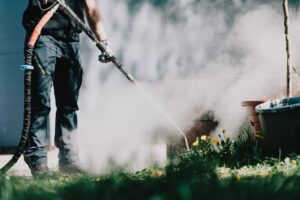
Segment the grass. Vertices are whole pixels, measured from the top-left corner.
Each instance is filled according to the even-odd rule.
[[[259,158],[255,146],[251,145],[248,139],[244,140],[240,139],[238,143],[226,138],[223,141],[214,139],[202,138],[198,140],[192,151],[188,153],[180,155],[167,166],[163,168],[156,167],[144,170],[134,173],[126,173],[121,171],[110,174],[98,176],[92,176],[80,174],[67,175],[55,174],[51,176],[35,179],[20,177],[5,177],[0,180],[0,200],[15,200],[32,199],[30,200],[53,199],[57,200],[64,199],[70,200],[83,199],[148,199],[152,200],[175,199],[181,199],[185,200],[198,199],[299,199],[300,191],[300,156],[295,155],[281,159],[269,158],[265,159]]]
[[[147,169],[136,173],[118,173],[100,176],[89,176],[77,174],[70,176],[63,176],[55,175],[38,179],[28,179],[20,177],[9,177],[5,178],[0,181],[0,199],[81,199],[183,199],[247,199],[251,198],[260,199],[298,199],[300,192],[299,187],[300,183],[299,170],[299,157],[282,161],[277,161],[271,164],[266,161],[263,163],[252,166],[247,166],[237,169],[222,167],[212,167],[211,163],[197,161],[197,167],[188,165],[176,167]]]

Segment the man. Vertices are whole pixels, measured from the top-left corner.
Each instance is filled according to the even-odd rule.
[[[35,68],[32,73],[32,108],[31,125],[29,135],[28,144],[24,152],[24,157],[26,162],[29,166],[33,175],[38,175],[47,173],[48,169],[47,164],[47,136],[46,132],[47,124],[47,120],[50,110],[50,95],[52,84],[54,87],[54,91],[56,103],[55,138],[55,144],[59,150],[59,170],[63,172],[71,172],[78,169],[78,154],[74,141],[76,140],[77,118],[76,111],[79,109],[77,104],[82,78],[82,69],[79,56],[79,35],[81,31],[80,27],[65,14],[62,10],[58,10],[44,27],[38,40],[34,48],[33,64]],[[104,29],[101,14],[97,7],[96,0],[65,0],[65,3],[77,14],[80,19],[84,20],[84,14],[85,14],[89,25],[98,40],[102,42],[110,53],[106,35]],[[32,31],[47,9],[51,7],[53,1],[41,0],[29,0],[28,6],[23,15],[23,24],[27,32],[27,38],[30,37]]]

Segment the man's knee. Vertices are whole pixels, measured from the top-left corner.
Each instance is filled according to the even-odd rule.
[[[58,126],[61,126],[69,130],[73,130],[77,128],[77,116],[76,111],[79,109],[77,108],[62,107],[57,109],[56,117],[56,121]]]
[[[31,124],[31,132],[35,132],[39,130],[39,129],[43,129],[46,128],[47,124],[47,120],[50,112],[50,107],[42,107],[38,108],[34,108],[32,109]]]

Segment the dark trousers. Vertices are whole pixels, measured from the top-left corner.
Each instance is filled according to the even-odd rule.
[[[77,118],[76,112],[79,108],[77,103],[82,79],[82,68],[79,59],[79,42],[65,42],[57,40],[51,36],[46,36],[42,35],[39,38],[34,49],[34,56],[33,61],[34,69],[32,75],[32,111],[31,124],[28,143],[24,153],[24,157],[27,164],[31,167],[43,164],[47,164],[47,136],[46,132],[47,126],[47,121],[51,107],[50,104],[50,96],[52,85],[54,86],[54,91],[56,103],[55,138],[55,144],[59,149],[59,164],[61,165],[74,163],[78,162],[78,154],[76,146],[76,140]]]

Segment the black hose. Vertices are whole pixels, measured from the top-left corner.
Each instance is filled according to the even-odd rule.
[[[53,15],[57,10],[59,6],[55,2],[43,16],[40,20],[36,25],[33,31],[28,39],[27,44],[24,48],[25,65],[21,67],[24,71],[24,110],[23,127],[21,137],[16,151],[11,159],[0,170],[0,177],[6,174],[6,173],[18,160],[22,154],[27,145],[28,138],[31,121],[31,75],[33,68],[32,63],[34,46],[37,40],[40,35],[42,29],[45,25],[50,20]]]
[[[30,127],[31,117],[31,70],[25,70],[24,75],[24,100],[23,127],[21,137],[16,151],[13,156],[5,166],[0,169],[0,176],[6,174],[6,173],[18,160],[22,154],[26,146],[27,141]],[[26,45],[24,49],[25,63],[27,65],[32,65],[33,49],[33,47],[29,45]]]

